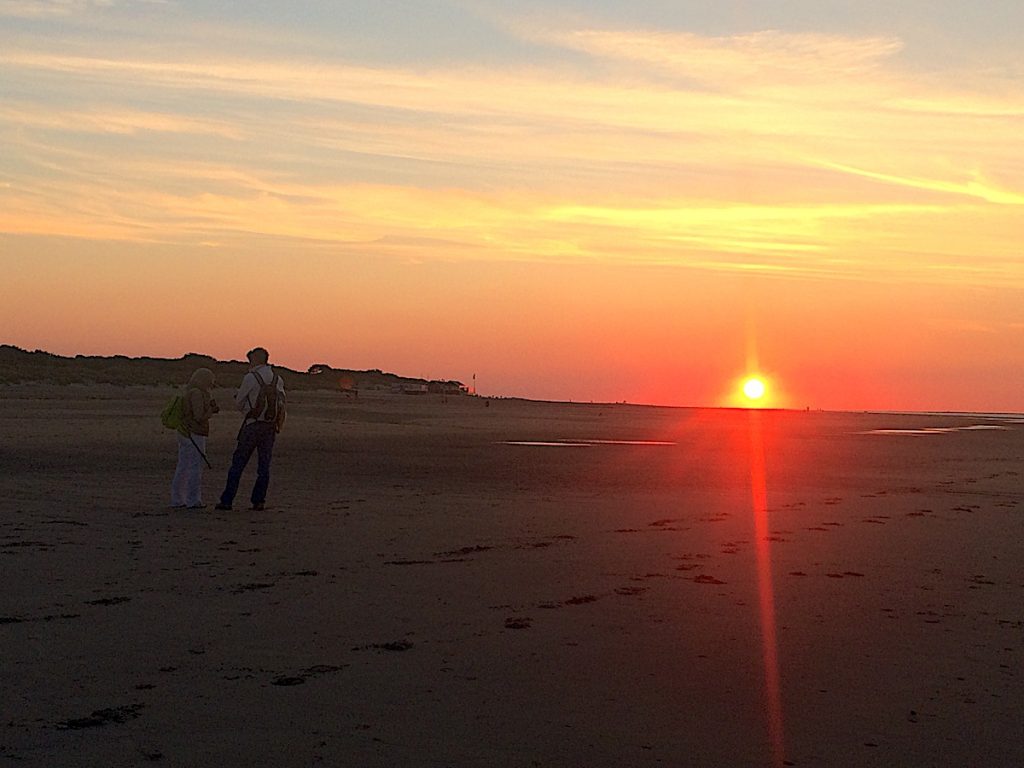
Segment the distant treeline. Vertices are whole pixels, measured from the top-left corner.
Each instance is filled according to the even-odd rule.
[[[220,361],[206,355],[191,353],[176,359],[116,356],[85,356],[65,357],[38,350],[30,352],[11,345],[0,345],[0,384],[39,383],[62,384],[169,385],[183,385],[196,368],[205,367],[213,370],[219,387],[236,387],[248,369],[247,363],[240,361]],[[375,369],[364,371],[337,369],[325,364],[315,364],[303,373],[279,366],[273,366],[286,377],[286,385],[293,390],[327,389],[349,391],[369,391],[376,390],[418,393],[425,392],[466,393],[467,389],[461,382],[403,377]]]

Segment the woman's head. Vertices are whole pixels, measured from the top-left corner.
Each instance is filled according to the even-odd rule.
[[[203,390],[208,391],[214,386],[214,374],[209,368],[198,368],[192,375],[189,381],[189,386],[195,387]]]

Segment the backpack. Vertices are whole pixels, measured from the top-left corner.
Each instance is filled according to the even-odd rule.
[[[163,409],[160,416],[162,425],[166,428],[174,430],[184,434],[188,434],[188,430],[185,426],[185,400],[183,394],[176,394],[170,398]]]
[[[213,469],[205,453],[195,441],[189,429],[185,424],[186,402],[186,395],[176,394],[169,399],[161,413],[161,422],[165,428],[172,429],[189,438],[208,468]]]
[[[261,421],[273,423],[277,432],[280,432],[285,420],[285,395],[278,387],[279,376],[275,371],[269,383],[265,382],[257,371],[252,371],[259,384],[259,391],[254,405],[249,413],[249,417]]]

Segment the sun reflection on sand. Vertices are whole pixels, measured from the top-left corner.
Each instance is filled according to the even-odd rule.
[[[769,533],[765,463],[765,455],[760,411],[754,409],[749,412],[749,422],[752,506],[755,531],[757,576],[765,681],[766,710],[768,734],[772,757],[770,765],[774,768],[784,765],[784,731],[778,653]]]

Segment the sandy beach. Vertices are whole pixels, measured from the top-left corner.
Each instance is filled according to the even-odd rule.
[[[247,510],[254,466],[248,468],[234,512],[214,512],[239,424],[233,413],[213,421],[202,511],[168,510],[176,444],[158,419],[166,388],[9,386],[0,393],[0,574],[0,762],[22,766],[655,766],[1024,766],[1024,475],[1024,424],[1005,417],[678,409],[397,395],[348,399],[330,392],[297,392],[277,446],[267,510]]]

